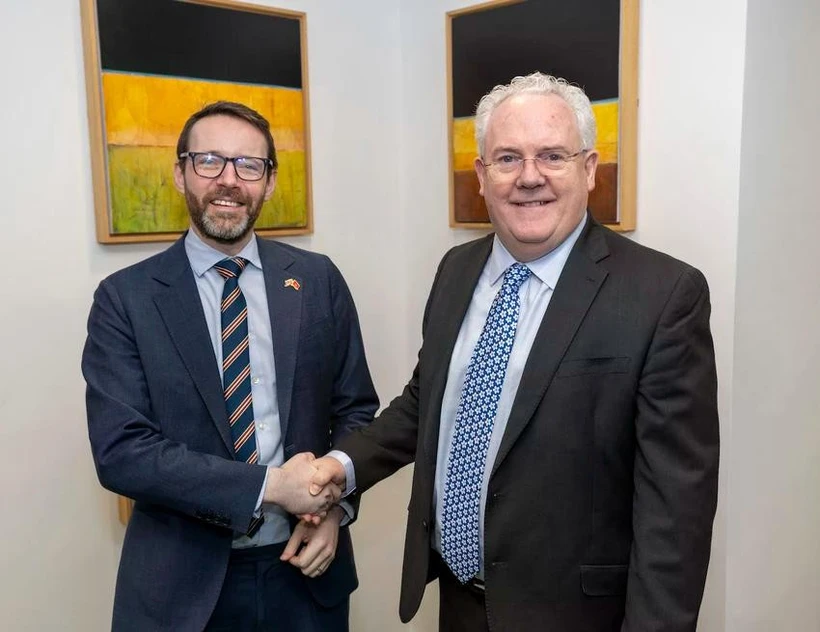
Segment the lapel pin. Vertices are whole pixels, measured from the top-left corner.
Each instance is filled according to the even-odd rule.
[[[284,287],[290,287],[297,291],[299,291],[301,287],[300,283],[295,279],[293,278],[289,278],[284,281]]]

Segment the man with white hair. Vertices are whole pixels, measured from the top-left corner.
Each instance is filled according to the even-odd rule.
[[[403,393],[368,427],[351,433],[335,446],[344,453],[317,460],[317,486],[331,480],[362,492],[408,463],[415,461],[404,556],[400,616],[406,622],[416,614],[428,580],[440,578],[441,630],[547,630],[551,632],[694,632],[706,577],[717,492],[719,443],[714,351],[709,327],[710,301],[704,276],[691,266],[626,239],[598,224],[587,211],[588,193],[594,188],[597,163],[595,120],[587,95],[562,79],[536,73],[495,88],[480,101],[475,118],[479,153],[474,164],[495,234],[453,248],[442,259],[424,312],[423,341],[417,365]],[[356,481],[344,477],[345,458],[351,458]]]

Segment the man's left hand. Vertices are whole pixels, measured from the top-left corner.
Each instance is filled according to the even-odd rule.
[[[304,575],[313,578],[317,577],[324,573],[335,557],[340,523],[345,514],[344,510],[337,505],[330,509],[325,519],[318,525],[302,520],[298,523],[280,558],[301,569]]]

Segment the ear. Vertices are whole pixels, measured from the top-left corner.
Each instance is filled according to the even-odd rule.
[[[180,193],[185,194],[185,182],[183,170],[178,160],[174,165],[174,183],[175,187]],[[188,159],[184,162],[187,163]]]
[[[486,167],[484,165],[480,157],[477,157],[474,162],[474,166],[479,182],[479,193],[482,197],[484,196],[485,180],[487,177]]]
[[[584,164],[586,175],[588,191],[592,191],[595,187],[595,178],[599,156],[599,152],[592,150],[587,153]]]
[[[264,199],[265,201],[269,200],[275,189],[276,178],[277,174],[276,171],[271,170],[269,174],[265,189]]]

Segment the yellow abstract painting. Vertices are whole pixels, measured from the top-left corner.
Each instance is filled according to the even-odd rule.
[[[187,118],[206,104],[220,100],[239,101],[258,111],[270,122],[279,161],[276,189],[271,199],[265,203],[257,224],[257,228],[300,227],[307,225],[307,200],[304,107],[302,90],[120,73],[104,72],[102,76],[111,206],[111,229],[113,234],[172,232],[184,230],[189,223],[185,202],[174,187],[172,175],[178,136]]]

